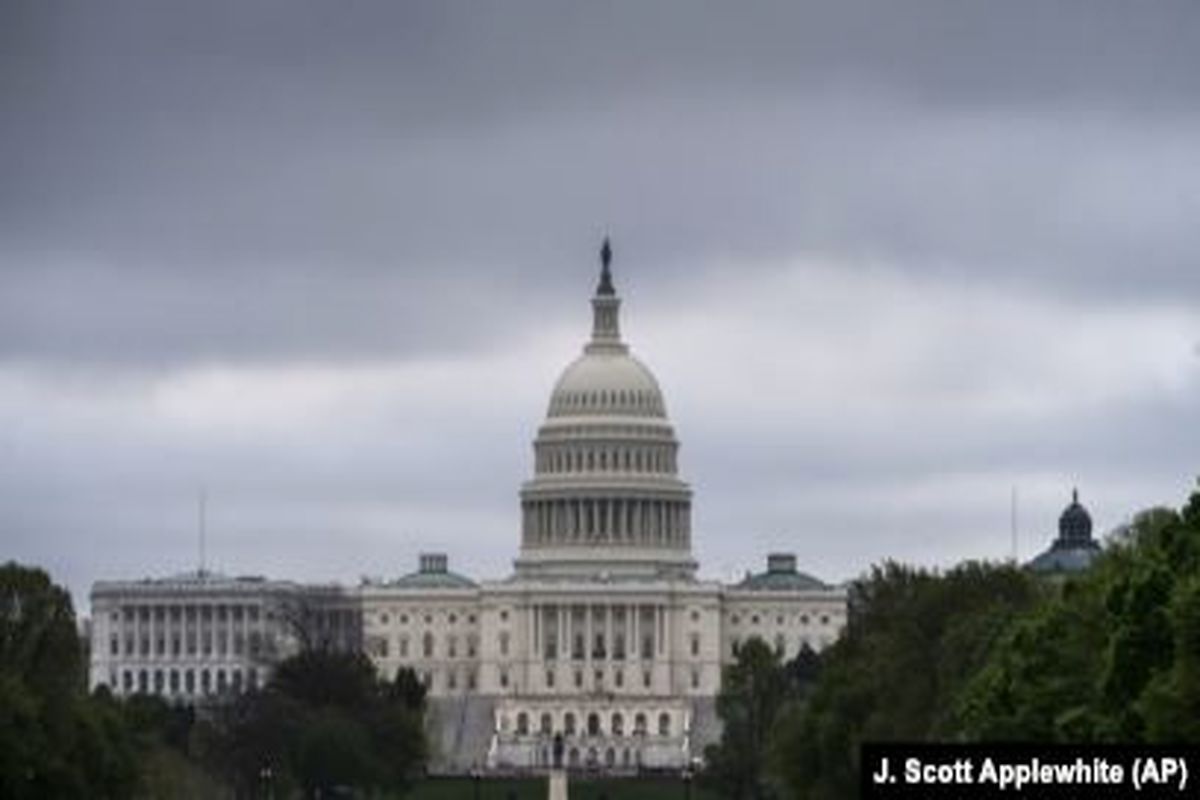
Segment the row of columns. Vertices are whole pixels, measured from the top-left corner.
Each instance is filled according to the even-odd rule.
[[[673,450],[665,447],[624,447],[605,449],[598,449],[594,447],[552,447],[544,445],[538,447],[535,467],[537,474],[557,473],[611,472],[676,474],[676,467]]]
[[[529,662],[540,660],[570,660],[591,663],[595,661],[643,661],[664,659],[669,656],[667,646],[670,630],[669,608],[663,604],[613,603],[552,603],[529,605]],[[577,645],[582,642],[582,651]]]
[[[530,544],[566,544],[602,541],[619,544],[624,543],[649,546],[686,547],[690,545],[690,503],[686,501],[609,498],[592,499],[528,500],[523,502],[523,540]]]

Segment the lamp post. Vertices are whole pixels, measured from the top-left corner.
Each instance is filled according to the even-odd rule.
[[[691,786],[693,777],[693,773],[691,769],[687,767],[685,767],[682,772],[682,778],[684,783],[685,793],[685,800],[691,800]]]

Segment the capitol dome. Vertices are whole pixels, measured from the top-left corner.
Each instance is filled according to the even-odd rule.
[[[622,415],[666,418],[665,406],[657,381],[647,367],[627,353],[586,352],[565,368],[552,393],[548,413],[549,417],[576,415]]]
[[[677,475],[678,442],[668,419],[662,392],[651,371],[630,353],[619,332],[619,302],[610,273],[611,249],[606,239],[601,252],[602,270],[592,302],[594,329],[580,356],[565,368],[552,391],[547,414],[534,442],[534,477],[522,487],[522,553],[516,565],[522,574],[586,576],[689,574],[696,568],[691,556],[690,489]]]

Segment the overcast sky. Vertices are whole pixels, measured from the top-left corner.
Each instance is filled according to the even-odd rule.
[[[503,578],[518,547],[517,486],[531,472],[531,443],[556,376],[587,338],[600,238],[612,235],[626,338],[658,376],[681,441],[681,469],[695,490],[693,531],[703,575],[725,579],[760,566],[768,550],[796,551],[802,568],[828,580],[850,579],[884,557],[931,565],[1010,555],[1010,494],[1017,487],[1022,559],[1046,547],[1074,485],[1103,533],[1147,505],[1182,503],[1200,466],[1200,2],[887,0],[826,3],[78,2],[9,1],[0,5],[0,557],[45,565],[83,601],[93,579],[165,575],[196,566],[198,487],[208,487],[209,566],[231,573],[349,582],[410,572],[420,550],[447,550],[453,568],[478,577]]]

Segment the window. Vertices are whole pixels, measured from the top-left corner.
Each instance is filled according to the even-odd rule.
[[[583,682],[582,675],[582,671],[577,668],[574,672],[574,684],[576,688],[581,688]]]
[[[507,688],[509,684],[509,675],[507,670],[502,669],[499,674],[499,683],[502,688]]]
[[[409,649],[409,641],[407,636],[401,636],[398,641],[399,647],[399,656],[402,658],[407,658]]]
[[[187,694],[193,694],[195,690],[195,675],[194,670],[189,669],[184,674],[184,687]]]
[[[567,712],[564,717],[564,731],[565,735],[574,735],[576,732],[576,718],[574,712]]]
[[[692,669],[691,674],[691,685],[693,689],[698,689],[700,685],[700,674],[699,670]]]
[[[692,634],[690,641],[691,656],[698,656],[700,652],[700,639],[698,634]]]
[[[618,712],[612,715],[611,724],[611,731],[614,736],[624,736],[623,723],[623,716]]]
[[[548,688],[553,688],[555,684],[555,674],[554,670],[547,670],[545,674],[545,683]]]
[[[500,611],[500,617],[501,621],[508,621],[509,613],[507,609]]]
[[[499,633],[499,650],[501,656],[507,656],[509,653],[510,635],[507,631]]]
[[[617,668],[614,673],[614,680],[615,686],[619,688],[623,686],[623,670]]]
[[[448,658],[457,658],[457,639],[453,636],[449,636],[447,643]]]
[[[645,735],[647,731],[647,720],[645,714],[640,712],[635,715],[634,726],[634,735]]]
[[[652,676],[650,670],[643,670],[643,687],[647,689],[651,687],[652,680]]]
[[[519,735],[527,735],[529,731],[529,723],[528,714],[525,712],[519,712],[517,716],[517,726],[516,733]]]
[[[738,638],[734,637],[731,641],[731,655],[735,658],[738,656],[740,648],[740,642]]]
[[[659,736],[669,736],[671,732],[671,727],[670,716],[666,712],[659,714],[658,723],[658,732]]]
[[[426,632],[423,637],[423,656],[426,658],[432,658],[434,650],[434,638],[432,633]]]
[[[119,639],[114,633],[110,640],[110,655],[115,656],[119,654]]]
[[[587,734],[590,736],[596,736],[600,735],[600,719],[598,714],[592,711],[587,718]]]
[[[454,691],[457,687],[457,674],[455,670],[451,669],[447,675],[447,688]]]
[[[550,735],[552,732],[552,719],[550,713],[543,713],[540,718],[540,732],[544,735]]]

